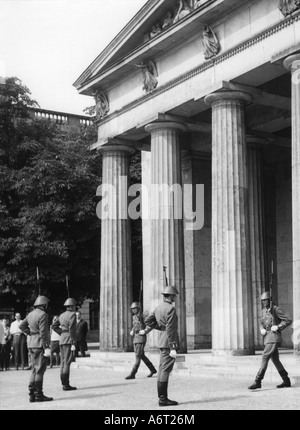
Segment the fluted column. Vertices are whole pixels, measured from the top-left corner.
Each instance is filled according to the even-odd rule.
[[[253,318],[251,287],[250,258],[250,245],[248,215],[248,190],[246,160],[247,155],[245,134],[244,113],[244,105],[251,98],[245,93],[229,91],[227,92],[219,92],[208,95],[205,100],[212,106],[212,348],[214,354],[230,354],[237,355],[254,353]]]
[[[249,196],[249,213],[251,268],[252,291],[253,311],[254,337],[254,341],[255,347],[262,347],[263,341],[260,331],[261,307],[261,293],[266,290],[267,283],[266,278],[266,270],[265,266],[266,252],[265,238],[264,217],[263,190],[262,173],[261,147],[264,143],[264,140],[251,136],[247,136],[248,162],[248,174]]]
[[[174,122],[161,122],[147,125],[146,129],[151,135],[151,201],[150,206],[151,228],[151,273],[150,292],[148,292],[149,301],[148,305],[153,309],[162,301],[162,292],[164,284],[164,275],[163,266],[165,266],[169,284],[176,287],[179,291],[179,295],[176,300],[176,308],[179,320],[180,351],[186,352],[186,321],[185,298],[184,253],[183,223],[182,214],[182,192],[181,159],[179,135],[180,131],[185,129],[184,125]],[[172,186],[175,194],[169,191]],[[155,343],[155,337],[152,342]],[[159,187],[161,192],[158,192]]]
[[[295,328],[300,320],[300,54],[295,54],[285,59],[284,64],[287,69],[291,71],[292,87],[292,207],[293,253],[293,319],[296,323]],[[300,354],[300,345],[299,336],[295,335],[294,338],[294,350],[296,354]]]
[[[132,300],[132,276],[130,224],[128,218],[128,193],[129,156],[133,151],[132,147],[118,144],[111,140],[109,144],[98,149],[103,154],[102,169],[102,185],[107,188],[107,194],[103,195],[110,209],[110,214],[106,219],[102,219],[101,228],[101,257],[100,310],[100,351],[127,351],[131,349],[131,341],[129,333],[131,328],[131,316],[130,307]]]

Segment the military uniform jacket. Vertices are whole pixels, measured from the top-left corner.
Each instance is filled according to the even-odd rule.
[[[264,337],[264,345],[271,343],[276,343],[281,344],[282,336],[281,331],[291,324],[292,321],[287,314],[285,314],[283,310],[278,306],[273,306],[273,310],[264,308],[262,312],[261,325],[261,329],[266,329],[267,333]],[[278,325],[278,332],[272,332],[270,328],[274,325]]]
[[[76,313],[72,311],[67,310],[59,316],[59,318],[56,322],[52,324],[51,328],[57,333],[61,335],[60,340],[60,345],[73,344],[77,343],[76,342]]]
[[[139,332],[141,330],[145,330],[146,327],[143,316],[139,313],[134,315],[133,316],[133,325],[132,330],[134,334],[133,343],[146,343],[146,335],[140,335]]]
[[[46,312],[42,310],[37,308],[30,312],[27,316],[21,323],[19,327],[25,334],[30,336],[28,339],[28,348],[48,348],[50,343],[50,333],[48,320],[48,316]]]
[[[158,342],[158,348],[166,348],[173,349],[177,350],[179,345],[178,328],[178,319],[175,307],[168,301],[165,301],[159,305],[152,314],[150,314],[145,320],[146,326],[146,333],[150,332],[152,329],[156,329],[160,331]]]

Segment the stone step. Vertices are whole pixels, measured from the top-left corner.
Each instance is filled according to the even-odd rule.
[[[250,382],[253,380],[259,368],[261,360],[261,351],[252,356],[218,356],[212,355],[210,351],[193,352],[186,354],[180,354],[174,366],[172,374],[190,377],[215,378],[220,378],[242,380]],[[125,372],[130,371],[135,361],[135,354],[132,352],[126,353],[122,352],[118,353],[94,351],[90,351],[90,357],[82,358],[77,358],[75,363],[71,365],[76,368],[103,369],[108,369],[116,371]],[[287,370],[293,383],[300,383],[300,370],[299,359],[295,357],[291,350],[280,350],[280,357],[281,361]],[[272,362],[270,363],[264,380],[276,383],[280,383],[280,377]],[[146,352],[147,357],[149,358],[156,368],[158,368],[159,362],[159,353]],[[138,374],[143,375],[149,373],[148,369],[142,362]]]

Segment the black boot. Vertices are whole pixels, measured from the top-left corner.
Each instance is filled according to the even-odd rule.
[[[257,375],[253,384],[248,387],[249,390],[253,390],[261,388],[261,382],[265,374],[266,369],[262,369],[261,371],[260,369]]]
[[[40,382],[35,382],[35,402],[41,402],[52,401],[53,399],[52,397],[48,397],[43,394],[42,383],[42,381],[38,381]]]
[[[153,367],[154,368],[150,368],[150,373],[147,377],[149,378],[153,376],[153,375],[157,373],[157,370]]]
[[[168,398],[167,389],[168,391],[168,382],[162,382],[158,381],[157,383],[157,387],[159,400],[159,406],[173,406],[178,405],[178,403],[169,399]]]
[[[29,402],[35,402],[35,391],[34,387],[30,386],[29,389]]]
[[[126,377],[125,378],[126,380],[135,379],[135,374],[132,370],[131,373]]]
[[[283,380],[283,382],[279,385],[277,385],[277,388],[280,388],[291,387],[291,382],[286,371],[280,371],[279,373]]]
[[[74,387],[70,386],[69,381],[69,375],[67,374],[61,374],[61,377],[62,387],[64,391],[70,391],[77,390],[77,387]]]

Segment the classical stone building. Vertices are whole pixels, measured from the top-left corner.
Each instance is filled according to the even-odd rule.
[[[103,153],[103,183],[113,185],[116,191],[114,205],[116,219],[102,219],[100,311],[100,350],[127,351],[132,343],[129,336],[132,269],[130,235],[130,217],[126,214],[128,191],[124,179],[128,174],[129,157],[135,151],[142,151],[143,207],[143,229],[144,309],[153,310],[160,300],[165,273],[170,283],[178,288],[180,294],[176,304],[180,322],[181,351],[211,347],[214,354],[251,354],[262,345],[258,328],[260,311],[260,293],[272,285],[274,299],[298,322],[300,311],[300,2],[272,0],[204,0],[198,1],[150,0],[144,6],[76,81],[74,85],[82,95],[95,95],[97,110],[98,140],[92,148]],[[195,212],[204,221],[193,227],[185,212],[182,218],[175,216],[178,205],[169,193],[154,194],[152,184],[180,185],[183,189],[183,204],[193,199]],[[293,331],[291,327],[284,332],[283,347],[293,347]],[[155,334],[150,334],[149,345],[155,345]],[[171,212],[168,220],[162,214],[167,209]],[[145,186],[153,192],[148,200]],[[196,193],[196,184],[205,186]],[[151,216],[158,210],[159,216]]]

